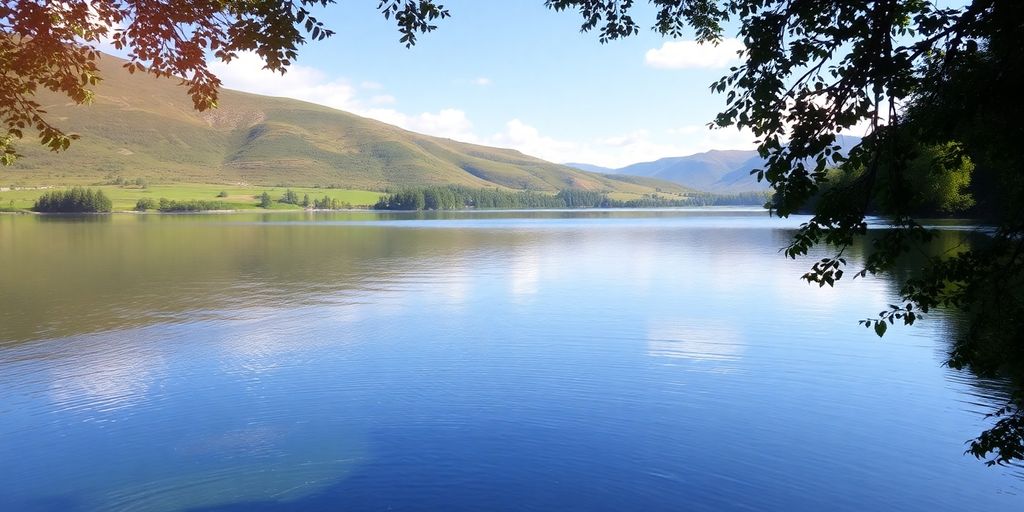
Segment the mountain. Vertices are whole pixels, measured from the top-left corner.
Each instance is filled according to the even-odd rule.
[[[566,163],[563,165],[573,168],[589,172],[604,174],[615,174],[616,170],[612,168],[604,167],[596,165],[583,163]]]
[[[764,166],[764,161],[755,150],[712,150],[706,152],[685,156],[663,158],[655,161],[638,163],[616,169],[609,169],[587,164],[571,163],[566,165],[588,171],[639,176],[669,181],[689,188],[718,193],[733,193],[766,190],[768,185],[764,182],[758,182],[750,174],[750,170]],[[846,135],[839,138],[843,154],[860,142],[860,137]]]
[[[681,157],[670,157],[651,162],[633,164],[615,171],[622,174],[643,176],[663,179],[677,183],[691,183],[693,188],[717,192],[736,192],[762,189],[752,179],[750,183],[724,184],[720,182],[722,177],[740,168],[757,157],[757,152],[752,150],[746,151],[728,150],[730,151],[713,150],[707,152]]]
[[[712,150],[707,152],[685,156],[664,158],[654,161],[637,163],[616,169],[612,169],[583,163],[569,163],[565,165],[582,170],[607,174],[617,174],[643,177],[669,181],[693,189],[719,193],[732,193],[762,190],[766,188],[752,179],[746,174],[760,162],[757,152],[753,150]],[[741,171],[747,179],[741,180],[734,175]]]
[[[95,89],[95,99],[90,106],[73,105],[66,97],[44,91],[37,96],[54,125],[82,136],[64,153],[50,153],[30,138],[20,141],[17,148],[24,156],[12,167],[0,169],[0,184],[29,185],[94,183],[110,177],[141,178],[167,183],[243,183],[253,185],[335,186],[375,190],[396,187],[445,184],[532,190],[552,192],[569,187],[617,193],[625,197],[656,192],[683,194],[691,192],[679,185],[648,178],[598,175],[534,158],[514,150],[488,147],[414,133],[368,118],[298,100],[257,95],[222,89],[217,110],[196,113],[184,88],[174,79],[158,78],[142,73],[130,74],[121,69],[124,61],[104,54],[99,63],[104,80]]]

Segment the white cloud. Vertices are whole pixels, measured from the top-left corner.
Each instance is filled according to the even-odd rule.
[[[566,141],[560,141],[546,136],[542,136],[537,128],[529,125],[518,119],[514,119],[506,123],[505,130],[490,137],[486,142],[493,145],[512,148],[529,155],[556,162],[564,162],[569,155],[576,155],[580,153],[581,149],[578,144]]]
[[[413,118],[409,129],[422,132],[434,134],[439,136],[468,141],[476,138],[472,131],[472,124],[463,110],[448,108],[435,113],[423,113]]]
[[[384,86],[375,82],[361,82],[357,87],[344,78],[332,78],[315,68],[293,64],[284,75],[264,69],[262,59],[253,53],[243,53],[229,64],[218,61],[211,62],[210,68],[223,82],[225,87],[263,95],[287,97],[312,102],[378,120],[420,133],[466,141],[473,141],[478,139],[472,130],[472,125],[464,111],[453,108],[446,108],[436,112],[428,112],[412,115],[379,106],[397,103],[396,97],[386,94],[375,94],[368,98],[359,95],[361,90],[380,91]]]
[[[384,94],[382,95],[376,95],[371,98],[370,101],[372,104],[379,105],[393,104],[397,102],[396,98],[391,95]]]
[[[733,38],[728,38],[721,41],[718,45],[697,43],[696,41],[672,41],[666,42],[659,48],[648,50],[645,55],[645,64],[653,68],[662,69],[724,68],[739,60],[737,53],[745,48],[740,40]]]
[[[704,125],[685,125],[677,128],[668,130],[668,134],[680,142],[682,146],[686,148],[689,154],[708,151],[713,149],[722,150],[748,150],[756,148],[756,138],[752,132],[746,129],[741,130],[733,128],[720,128],[712,129]]]
[[[315,68],[293,64],[284,75],[263,69],[264,64],[260,57],[252,53],[240,53],[238,58],[227,64],[220,61],[210,62],[210,68],[222,81],[225,87],[263,95],[288,97],[320,104],[342,110],[353,111],[360,107],[356,99],[357,89],[345,79],[332,79]]]
[[[628,134],[613,136],[602,139],[598,142],[602,144],[614,147],[627,147],[643,143],[649,136],[649,132],[646,130],[639,130]]]
[[[492,84],[492,80],[490,78],[484,77],[479,77],[471,81],[473,84],[479,86],[487,86]]]
[[[468,142],[476,142],[478,138],[473,131],[473,125],[464,111],[453,108],[447,108],[434,113],[426,112],[415,115],[409,115],[393,109],[376,109],[358,110],[357,114],[379,120],[411,131]]]

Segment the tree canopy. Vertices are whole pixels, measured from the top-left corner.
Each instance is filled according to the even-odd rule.
[[[653,18],[642,23],[664,35],[717,44],[733,30],[744,46],[740,64],[709,87],[725,96],[724,108],[711,125],[747,129],[755,133],[765,165],[752,173],[773,188],[772,212],[781,216],[809,210],[812,216],[798,231],[784,253],[795,259],[819,245],[834,249],[802,277],[812,284],[832,286],[845,275],[861,276],[886,271],[896,260],[933,236],[920,220],[925,215],[963,213],[985,219],[992,228],[986,242],[931,260],[901,287],[902,302],[863,323],[881,336],[895,322],[911,324],[936,307],[954,308],[968,315],[968,327],[956,335],[948,364],[987,375],[1010,374],[1019,385],[1007,405],[994,412],[998,422],[970,445],[970,452],[995,464],[1024,459],[1024,399],[1019,386],[1024,379],[1024,211],[1024,157],[1016,146],[1024,137],[1024,110],[1019,92],[1024,90],[1024,3],[1017,0],[967,0],[959,7],[943,7],[927,0],[652,0]],[[295,58],[298,45],[333,34],[311,15],[310,8],[327,6],[332,0],[254,1],[228,0],[173,0],[165,3],[136,0],[71,0],[59,3],[15,0],[0,3],[0,116],[7,130],[0,143],[6,163],[14,157],[12,142],[32,128],[52,150],[66,149],[72,138],[47,122],[32,95],[40,87],[67,94],[73,101],[88,102],[90,86],[97,82],[94,44],[106,38],[129,54],[128,70],[181,77],[198,110],[214,107],[219,80],[207,69],[207,54],[227,62],[243,50],[257,53],[269,69],[283,72]],[[635,0],[545,0],[552,10],[579,12],[582,32],[595,31],[603,44],[639,33]],[[401,43],[413,46],[417,35],[435,30],[434,21],[450,16],[447,9],[431,0],[379,0],[378,9],[398,26]],[[866,235],[870,214],[881,214],[890,227],[873,241],[863,267],[845,274],[847,248]],[[861,143],[844,155],[836,134],[866,123],[869,127]]]

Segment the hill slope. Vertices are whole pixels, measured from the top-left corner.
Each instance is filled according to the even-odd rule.
[[[0,170],[0,184],[26,185],[93,183],[114,176],[141,177],[160,182],[316,185],[364,189],[441,184],[553,191],[571,187],[624,194],[668,193],[686,194],[687,188],[665,182],[595,174],[548,162],[515,151],[470,144],[410,132],[384,123],[307,102],[222,90],[218,109],[203,113],[194,111],[184,89],[174,80],[124,72],[121,59],[105,55],[100,63],[104,80],[96,89],[94,104],[82,107],[48,91],[38,96],[53,123],[82,137],[67,152],[56,154],[45,151],[32,139],[21,140],[17,149],[25,156],[13,167]]]

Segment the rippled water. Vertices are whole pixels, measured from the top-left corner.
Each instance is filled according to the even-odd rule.
[[[801,219],[769,219],[762,211],[525,212],[68,217],[0,216],[0,510],[969,510],[1018,510],[1024,503],[1024,485],[1019,470],[986,467],[964,453],[964,443],[988,425],[982,416],[1004,393],[998,382],[987,382],[941,367],[952,323],[936,314],[914,328],[894,329],[881,341],[856,323],[894,299],[893,286],[884,279],[858,280],[834,290],[811,288],[797,279],[810,262],[787,260],[777,253]],[[949,229],[940,242],[953,247],[968,234]]]

